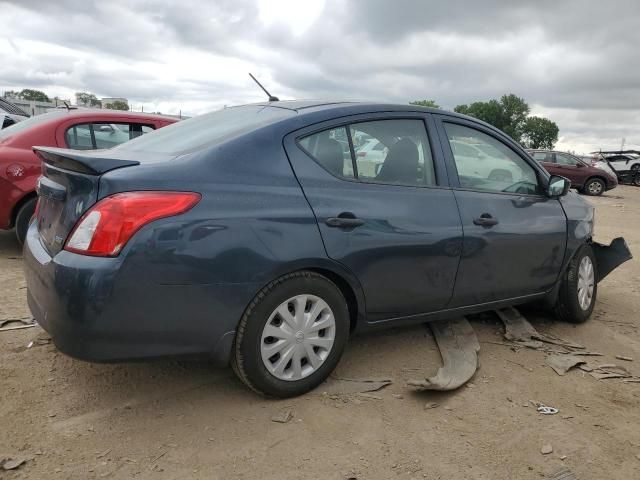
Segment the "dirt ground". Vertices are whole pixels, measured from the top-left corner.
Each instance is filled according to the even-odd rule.
[[[241,385],[230,370],[217,370],[207,364],[170,360],[136,364],[96,365],[67,358],[50,344],[26,346],[44,334],[38,327],[0,333],[0,456],[24,456],[30,459],[18,469],[0,473],[0,478],[89,479],[93,478],[214,479],[390,479],[550,479],[559,468],[569,468],[578,479],[640,479],[640,383],[625,383],[619,379],[598,380],[576,369],[561,377],[545,365],[543,352],[502,346],[502,328],[496,320],[473,321],[481,346],[481,366],[471,384],[453,393],[416,393],[405,386],[408,379],[434,374],[442,362],[429,330],[422,326],[353,337],[335,375],[346,377],[391,377],[393,384],[372,397],[323,395],[323,388],[299,398],[283,401],[262,399]],[[615,271],[601,285],[593,319],[581,326],[557,323],[542,313],[524,312],[536,328],[582,344],[605,355],[589,361],[593,363],[620,363],[615,354],[634,358],[624,366],[640,376],[639,298],[640,264],[636,258]],[[592,201],[597,207],[595,240],[608,243],[615,236],[624,236],[633,252],[640,256],[640,188],[621,187]],[[28,316],[20,251],[11,232],[0,234],[0,319]],[[560,409],[557,415],[543,416],[528,401],[534,400]],[[286,424],[272,422],[272,415],[291,407],[295,417]],[[541,448],[550,443],[554,452],[543,456]],[[440,404],[436,408],[424,409],[428,403]]]

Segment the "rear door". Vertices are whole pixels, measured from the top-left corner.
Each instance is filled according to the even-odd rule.
[[[460,218],[453,193],[448,185],[441,150],[434,147],[431,116],[417,113],[387,113],[354,116],[313,126],[288,135],[283,142],[296,175],[315,214],[328,256],[349,268],[359,279],[365,294],[368,320],[375,321],[430,312],[444,308],[451,298],[460,256],[462,233]],[[381,143],[385,148],[371,150],[372,139]]]
[[[566,218],[559,201],[543,196],[539,178],[546,176],[536,163],[507,138],[479,124],[455,117],[437,114],[436,119],[464,229],[464,244],[451,307],[481,304],[542,293],[552,288],[559,274],[565,250],[566,236]],[[474,144],[489,155],[481,160],[496,170],[510,172],[510,175],[498,176],[484,169],[482,175],[459,173],[458,163],[464,164],[467,160],[457,158],[451,145],[456,142]]]
[[[530,155],[551,174],[560,175],[558,171],[557,166],[554,159],[553,152],[543,151],[535,151]]]

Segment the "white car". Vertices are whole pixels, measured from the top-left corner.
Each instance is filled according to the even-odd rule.
[[[504,154],[497,149],[493,148],[490,150],[479,148],[475,145],[456,140],[450,142],[455,157],[459,176],[466,177],[475,177],[497,182],[507,183],[511,184],[520,181],[522,174],[522,170],[518,169]]]
[[[640,156],[632,154],[614,154],[605,156],[605,158],[609,163],[614,170],[618,171],[636,171],[640,170]]]

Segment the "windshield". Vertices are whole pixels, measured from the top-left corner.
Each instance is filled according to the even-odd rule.
[[[55,111],[44,114],[34,116],[17,123],[1,130],[0,131],[0,140],[3,140],[23,131],[33,126],[47,122],[54,118],[64,115],[67,111]]]
[[[244,106],[240,107],[227,108],[176,123],[153,132],[116,147],[115,150],[134,151],[140,151],[173,155],[178,155],[197,150],[205,146],[212,146],[294,114],[291,110],[261,106]]]

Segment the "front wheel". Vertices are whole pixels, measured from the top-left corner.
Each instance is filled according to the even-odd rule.
[[[588,195],[594,196],[598,196],[602,194],[605,190],[605,183],[601,179],[597,178],[593,178],[588,180],[584,187],[584,192]]]
[[[314,388],[326,379],[336,366],[343,352],[349,332],[349,314],[346,301],[340,290],[327,278],[313,272],[303,271],[290,274],[272,282],[260,291],[244,313],[237,331],[232,360],[232,366],[237,375],[245,384],[258,393],[283,398],[300,395]]]
[[[597,285],[596,281],[597,275],[595,259],[591,245],[584,245],[576,254],[570,262],[561,282],[558,298],[553,310],[559,320],[575,323],[583,323],[590,317],[595,304],[597,293]]]

